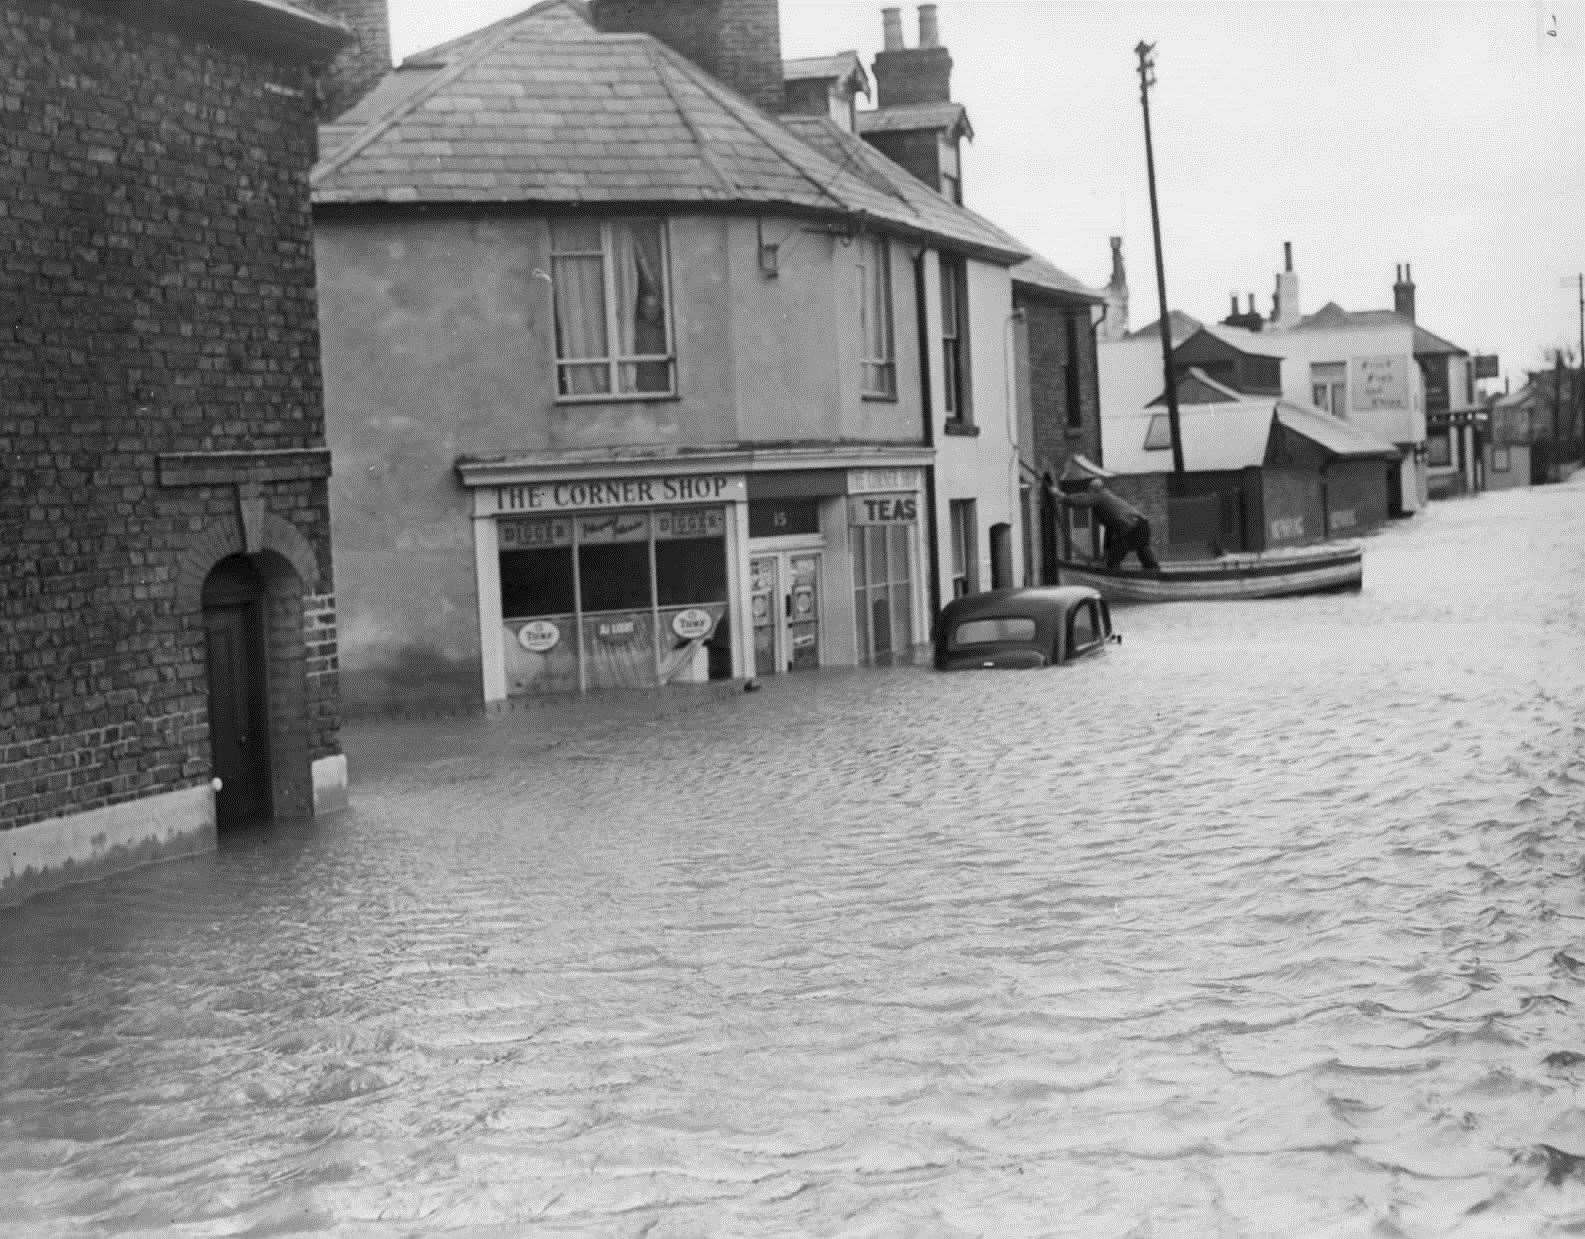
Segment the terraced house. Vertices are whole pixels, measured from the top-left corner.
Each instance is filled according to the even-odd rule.
[[[314,196],[329,433],[337,464],[332,507],[338,563],[343,693],[351,709],[450,706],[611,687],[666,685],[894,660],[922,645],[942,597],[1020,579],[1017,427],[1009,397],[1013,267],[1028,255],[1018,242],[884,156],[857,133],[853,99],[867,84],[855,56],[837,56],[784,77],[775,0],[682,0],[667,4],[556,0],[406,60],[323,132]]]

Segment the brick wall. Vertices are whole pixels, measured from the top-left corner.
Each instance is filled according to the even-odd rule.
[[[307,176],[314,148],[312,83],[304,66],[116,17],[133,9],[47,0],[11,0],[0,9],[0,262],[7,298],[0,326],[0,697],[0,829],[192,784],[208,778],[205,649],[198,591],[206,566],[243,547],[247,512],[265,544],[284,548],[319,617],[332,607],[326,478],[279,464],[255,473],[249,488],[197,474],[182,480],[163,466],[170,453],[249,455],[324,445]],[[307,704],[315,723],[304,741],[311,758],[339,752],[334,703],[334,622],[315,619],[317,669],[308,677]]]
[[[338,116],[356,103],[392,68],[388,12],[388,0],[298,0],[303,6],[337,19],[351,29],[355,38],[318,77],[319,117],[326,120]]]
[[[609,32],[644,32],[660,39],[767,112],[777,113],[784,102],[778,0],[601,0],[592,0],[591,13],[596,28]]]
[[[1056,477],[1072,454],[1080,452],[1096,463],[1101,463],[1098,388],[1095,345],[1087,305],[1073,305],[1031,293],[1027,288],[1015,287],[1014,306],[1024,311],[1029,344],[1029,378],[1033,436],[1029,458],[1041,473],[1049,471]],[[1073,427],[1068,366],[1077,366],[1078,426]],[[1076,355],[1070,356],[1070,340],[1077,345]]]
[[[873,63],[877,105],[882,108],[922,103],[947,102],[951,100],[950,78],[953,63],[945,46],[923,48],[907,48],[877,53]]]

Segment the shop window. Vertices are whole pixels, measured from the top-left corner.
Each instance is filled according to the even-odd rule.
[[[859,241],[860,294],[861,391],[864,396],[874,398],[896,398],[896,384],[889,246],[885,238],[866,234]]]
[[[503,614],[509,618],[528,618],[572,613],[575,609],[572,553],[570,547],[556,549],[502,551],[500,558],[500,571]]]
[[[855,617],[860,661],[883,664],[910,650],[913,643],[912,623],[913,591],[912,559],[910,545],[916,526],[910,523],[851,526],[849,533],[855,585]]]
[[[657,540],[655,547],[658,605],[664,607],[723,602],[727,600],[725,548],[723,538]]]
[[[657,219],[617,219],[609,220],[558,220],[551,222],[552,266],[558,397],[571,400],[671,394],[674,389],[674,363],[670,314],[665,222]]]

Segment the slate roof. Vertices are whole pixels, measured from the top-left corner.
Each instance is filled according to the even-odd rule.
[[[863,111],[857,114],[858,131],[862,134],[881,132],[904,132],[929,129],[947,129],[960,128],[963,134],[972,140],[973,132],[966,109],[961,102],[949,101],[943,102],[902,105]]]
[[[1039,255],[1032,255],[1012,268],[1013,283],[1043,291],[1052,292],[1098,304],[1106,300],[1104,293],[1088,287]]]
[[[382,86],[389,106],[315,167],[312,184],[315,205],[363,203],[535,203],[553,205],[675,205],[750,204],[877,222],[1009,265],[1028,250],[975,216],[923,188],[912,196],[881,187],[873,174],[861,174],[860,151],[838,163],[655,38],[641,34],[598,33],[570,0],[550,2],[408,59],[391,77],[429,69],[429,78],[408,89],[402,81]]]
[[[1467,351],[1418,325],[1411,319],[1393,310],[1381,309],[1362,311],[1347,311],[1334,302],[1328,302],[1313,314],[1302,317],[1294,329],[1300,330],[1365,328],[1396,325],[1414,327],[1414,355],[1468,355]]]
[[[1172,310],[1169,315],[1171,326],[1171,341],[1174,346],[1204,327],[1203,323],[1182,311]],[[1124,339],[1159,338],[1161,321],[1159,318],[1149,324],[1129,333]]]

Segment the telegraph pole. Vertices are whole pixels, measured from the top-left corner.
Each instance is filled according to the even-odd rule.
[[[1153,54],[1156,46],[1141,41],[1134,50],[1139,59],[1138,72],[1140,79],[1149,190],[1160,317],[1160,330],[1174,475],[1183,475],[1184,469],[1179,409],[1172,356],[1170,314],[1167,300],[1148,100],[1148,89],[1155,83]]]

